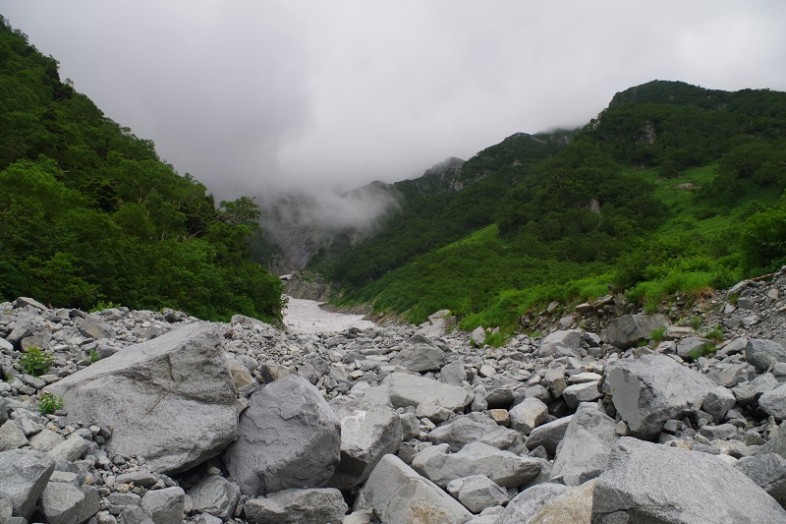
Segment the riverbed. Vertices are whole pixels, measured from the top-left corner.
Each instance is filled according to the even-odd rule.
[[[311,300],[288,297],[287,306],[284,311],[284,322],[289,332],[299,334],[305,334],[334,333],[343,331],[352,327],[363,329],[374,327],[375,323],[364,319],[364,315],[338,313],[326,310],[320,307],[321,303]]]

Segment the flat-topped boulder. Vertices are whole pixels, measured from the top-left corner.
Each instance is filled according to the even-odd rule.
[[[149,341],[134,345],[97,362],[49,386],[51,392],[63,397],[63,404],[68,413],[67,421],[89,423],[112,429],[112,436],[106,446],[110,454],[144,456],[151,470],[173,473],[186,470],[220,453],[237,436],[238,406],[236,393],[221,344],[220,330],[215,324],[191,323]]]
[[[432,402],[451,411],[461,410],[471,403],[472,398],[470,394],[461,387],[444,383],[424,377],[405,373],[396,372],[388,376],[385,381],[389,386],[390,403],[396,408],[411,406],[417,407],[420,403]]]
[[[786,522],[786,512],[777,502],[752,480],[714,455],[655,444],[623,436],[612,449],[608,469],[599,477],[595,488],[592,510],[592,523],[604,524],[627,522],[653,522],[674,523],[702,522],[722,524]]]

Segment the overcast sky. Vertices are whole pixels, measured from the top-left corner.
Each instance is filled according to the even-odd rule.
[[[348,189],[376,180],[391,182],[420,175],[427,167],[452,155],[466,158],[516,132],[537,132],[557,126],[579,126],[598,114],[617,91],[655,79],[680,80],[716,89],[767,88],[786,91],[786,0],[561,0],[557,1],[501,0],[312,0],[0,0],[0,12],[41,51],[60,61],[62,79],[71,78],[77,90],[89,95],[110,118],[155,142],[160,156],[182,173],[189,172],[221,197],[262,191],[271,186]]]

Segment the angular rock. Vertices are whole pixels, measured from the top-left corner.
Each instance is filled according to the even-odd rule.
[[[745,348],[746,360],[756,368],[760,372],[767,371],[770,366],[777,362],[786,362],[786,348],[776,340],[751,338]]]
[[[449,384],[457,386],[461,386],[463,381],[467,380],[467,375],[463,366],[458,360],[442,367],[440,371],[440,381]]]
[[[565,377],[565,369],[562,365],[554,368],[548,368],[545,373],[544,377],[544,381],[555,397],[560,397],[567,386],[567,383]]]
[[[391,404],[396,408],[411,406],[417,407],[420,403],[431,401],[452,411],[460,410],[469,405],[472,399],[471,395],[461,387],[443,383],[429,378],[403,373],[393,373],[384,380],[389,386]]]
[[[694,336],[688,336],[677,342],[676,349],[677,353],[681,358],[690,359],[703,355],[705,346],[710,343],[709,340],[702,337]]]
[[[598,478],[593,499],[592,522],[602,524],[625,522],[710,522],[720,524],[734,524],[742,522],[786,522],[786,513],[773,498],[742,473],[712,455],[655,444],[624,436],[617,442],[612,451],[608,469]]]
[[[550,356],[555,354],[557,347],[563,347],[574,350],[579,350],[584,332],[580,330],[559,330],[549,334],[541,340],[540,347],[536,354],[539,356]]]
[[[29,442],[31,447],[40,451],[49,451],[65,440],[64,437],[57,433],[48,429],[43,429],[42,431],[32,436]]]
[[[423,344],[419,344],[411,348],[407,348],[401,352],[396,360],[400,365],[413,372],[439,371],[445,362],[445,356],[442,350],[432,345]]]
[[[478,441],[500,449],[505,449],[513,445],[518,436],[516,431],[501,427],[488,417],[484,415],[478,416],[473,414],[468,416],[458,418],[454,421],[440,426],[429,433],[429,440],[438,444],[447,443],[451,451],[456,452],[460,450],[466,445],[472,442]]]
[[[537,398],[525,398],[522,402],[515,406],[509,411],[511,428],[521,432],[527,436],[536,427],[544,423],[548,413],[548,409],[547,405]]]
[[[583,402],[591,402],[600,398],[603,396],[598,387],[600,383],[597,381],[591,381],[569,385],[563,392],[563,398],[570,409],[575,409]]]
[[[11,501],[14,515],[30,519],[37,501],[46,487],[55,466],[55,460],[41,451],[22,449],[0,452],[0,499],[7,499]]]
[[[340,461],[329,484],[334,487],[344,490],[351,489],[365,482],[378,461],[386,454],[396,454],[404,436],[400,415],[389,408],[368,403],[358,403],[354,405],[335,401],[332,406],[340,420],[341,434]]]
[[[137,470],[117,475],[115,482],[118,483],[132,484],[146,488],[150,488],[156,484],[159,480],[158,476],[147,470]]]
[[[507,491],[483,475],[474,475],[456,480],[450,482],[447,487],[448,492],[456,498],[467,508],[474,513],[479,513],[485,509],[494,506],[500,506],[505,504],[510,500]]]
[[[221,337],[217,325],[194,323],[179,328],[149,341],[129,347],[49,386],[52,392],[63,397],[69,421],[87,422],[114,429],[107,445],[108,454],[137,455],[145,457],[148,467],[156,471],[177,472],[186,470],[217,454],[234,439],[237,429],[237,405],[236,394],[221,346]]]
[[[237,482],[242,493],[252,497],[291,488],[321,487],[330,479],[340,459],[341,440],[339,419],[315,387],[302,377],[295,375],[289,375],[258,390],[251,396],[249,408],[241,416],[237,441],[228,447],[223,457],[230,474]]]
[[[778,387],[764,393],[759,397],[758,402],[760,408],[766,413],[773,416],[776,420],[780,421],[786,419],[786,384],[783,384]]]
[[[48,454],[57,460],[74,461],[82,457],[89,447],[89,441],[76,434],[72,434],[65,440],[47,452]]]
[[[592,507],[596,481],[593,480],[571,489],[567,492],[546,502],[543,506],[527,523],[532,524],[568,524],[591,523]]]
[[[414,456],[412,464],[414,469],[421,473],[441,487],[445,487],[450,481],[473,475],[485,475],[497,484],[503,487],[516,487],[525,484],[536,477],[540,473],[541,467],[540,461],[495,448],[479,442],[474,442],[467,445],[460,451],[456,453],[449,453],[447,444],[436,445],[426,448]]]
[[[517,524],[526,523],[534,516],[549,502],[572,490],[568,487],[560,484],[545,483],[536,485],[525,490],[512,499],[500,516],[496,524]]]
[[[745,406],[752,404],[762,394],[779,386],[779,383],[772,373],[764,373],[757,376],[752,380],[740,383],[733,387],[732,391],[739,404]]]
[[[313,488],[304,490],[291,489],[278,492],[262,498],[249,499],[244,506],[244,513],[247,521],[256,524],[337,524],[341,523],[348,508],[340,491],[332,488],[325,488],[317,489]]]
[[[412,524],[416,523],[441,524],[462,524],[471,518],[472,514],[458,502],[432,482],[424,478],[394,455],[385,455],[375,468],[358,496],[357,509],[371,508],[380,519],[387,524]]]
[[[240,496],[240,490],[237,485],[218,475],[209,475],[196,484],[188,493],[192,501],[193,511],[210,514],[223,520],[227,520],[233,515]]]
[[[661,431],[666,420],[677,417],[692,408],[701,406],[707,394],[717,385],[705,376],[663,355],[649,354],[636,359],[621,360],[607,366],[606,383],[612,395],[612,401],[618,413],[629,426],[633,436],[645,439],[654,439]]]
[[[559,444],[564,437],[565,433],[573,415],[570,415],[539,426],[532,430],[526,441],[526,447],[531,450],[543,445],[550,455],[555,455],[557,449]]]
[[[786,508],[786,459],[775,453],[743,457],[735,465],[736,468],[752,480],[778,502],[782,507]]]
[[[572,418],[568,426],[564,437],[557,448],[551,474],[551,481],[571,486],[577,486],[600,475],[607,467],[610,452],[613,445],[618,438],[615,429],[616,424],[614,420],[598,410],[593,404],[582,404]]]
[[[649,339],[654,330],[667,327],[669,324],[668,318],[664,315],[660,314],[651,315],[637,314],[635,315],[623,315],[612,319],[603,333],[602,337],[605,341],[614,346],[621,349],[627,349],[635,345],[640,341]]]
[[[149,491],[142,497],[140,506],[144,511],[156,524],[181,524],[184,517],[185,507],[185,494],[181,487],[172,487],[159,490],[153,490]]]
[[[111,327],[97,316],[93,315],[89,315],[88,317],[80,319],[76,322],[79,332],[83,335],[95,339],[102,339],[110,337],[112,335],[112,331]]]
[[[81,489],[68,483],[50,481],[44,491],[41,498],[41,506],[49,524],[81,524],[97,513],[100,508],[100,498],[97,489],[92,487]]]
[[[14,449],[22,447],[28,444],[28,440],[26,437],[24,432],[17,421],[11,420],[0,426],[0,452]]]
[[[123,508],[119,516],[118,522],[121,524],[159,524],[158,522],[154,522],[140,506],[129,505],[124,507]]]
[[[726,414],[736,403],[736,399],[731,391],[727,387],[719,386],[708,392],[701,408],[714,417],[716,421],[722,420]]]
[[[509,387],[500,387],[493,389],[486,394],[484,398],[487,404],[489,409],[501,408],[506,409],[512,404],[515,398],[514,392]]]

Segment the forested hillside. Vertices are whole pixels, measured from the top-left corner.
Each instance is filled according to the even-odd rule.
[[[420,180],[401,183],[405,203],[376,236],[332,259],[333,266],[322,260],[312,266],[330,276],[343,290],[342,302],[372,301],[378,309],[405,312],[416,323],[437,309],[450,308],[462,318],[465,329],[481,325],[513,329],[519,316],[528,309],[557,299],[566,305],[613,292],[625,292],[654,311],[667,294],[679,291],[691,298],[713,287],[728,285],[745,276],[763,273],[786,263],[786,203],[782,197],[786,184],[786,94],[767,90],[716,91],[677,82],[654,81],[616,94],[600,115],[575,133],[516,135],[478,154],[463,165],[456,179],[465,181],[459,191],[432,190],[407,195],[407,187],[419,188]]]
[[[14,30],[0,17],[0,255],[0,300],[29,295],[55,306],[88,308],[101,304],[113,303],[134,308],[179,308],[202,318],[223,319],[236,312],[271,320],[280,316],[281,288],[278,279],[250,260],[247,238],[255,230],[259,210],[252,200],[245,198],[216,205],[203,185],[159,159],[151,141],[140,139],[105,116],[88,98],[59,79],[57,61],[38,52],[19,31]]]

